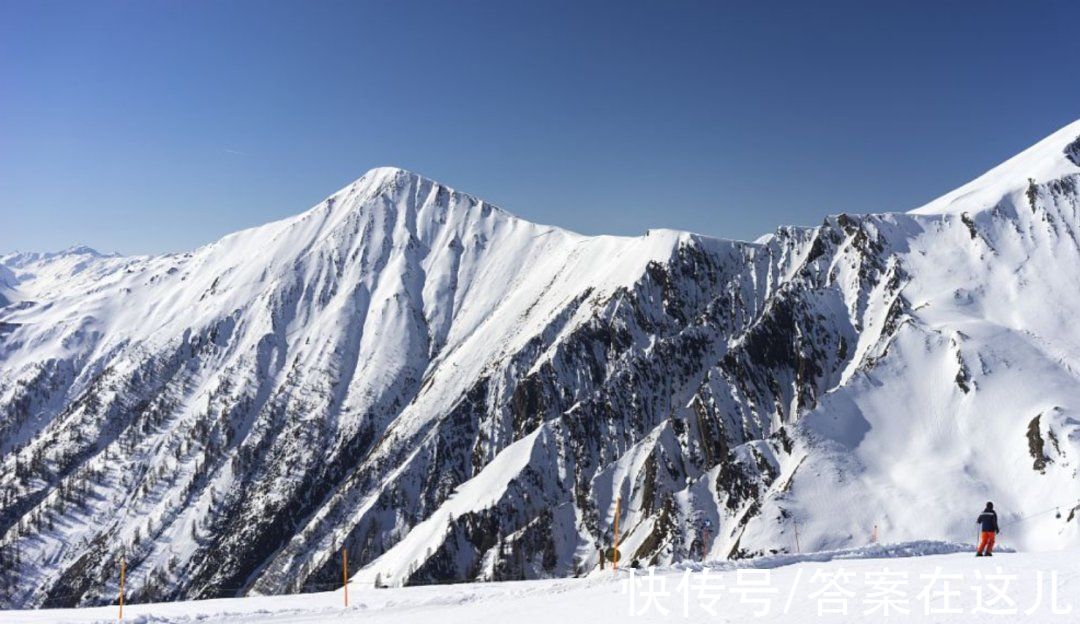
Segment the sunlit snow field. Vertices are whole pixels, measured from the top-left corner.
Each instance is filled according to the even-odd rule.
[[[376,589],[355,584],[349,588],[350,606],[343,608],[343,592],[153,604],[127,605],[124,609],[124,622],[436,622],[440,624],[564,622],[812,622],[1003,622],[1075,622],[1080,598],[1080,553],[1074,549],[1047,553],[1000,553],[993,558],[976,558],[964,545],[930,542],[912,543],[814,554],[770,557],[739,563],[692,564],[650,572],[643,570],[598,571],[587,578]],[[117,620],[117,606],[83,609],[4,612],[4,623],[104,622]]]

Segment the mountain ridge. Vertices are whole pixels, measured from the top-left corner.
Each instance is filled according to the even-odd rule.
[[[1080,167],[1080,119],[1064,126],[1020,153],[965,184],[919,207],[906,211],[910,214],[933,214],[941,211],[958,196],[968,195],[971,188],[982,180],[1001,176],[1010,169],[1023,167],[1031,175],[1030,179],[1042,182],[1069,174],[1072,166]],[[225,235],[220,239],[207,244],[212,245],[223,239],[245,232],[299,219],[318,208],[325,203],[365,184],[376,186],[373,194],[377,194],[387,185],[400,178],[436,185],[456,194],[469,197],[513,218],[535,224],[496,205],[485,202],[477,195],[460,191],[444,183],[407,168],[394,165],[381,165],[370,169],[307,211],[264,224],[242,229]],[[77,254],[110,257],[114,256],[129,257],[169,255],[179,255],[185,252],[161,254],[141,254],[130,256],[114,253],[102,253],[85,244],[80,243],[56,252],[16,251],[0,254],[0,258],[24,256],[38,257]],[[649,232],[671,231],[719,240],[738,240],[693,231],[664,228],[649,228]],[[546,227],[581,236],[617,236],[608,234],[585,235],[557,226],[547,225]],[[1002,195],[1022,189],[1018,186],[1005,191]],[[873,212],[865,214],[893,214],[885,212]],[[1006,174],[1005,178],[1016,179],[1015,175],[1010,176]],[[1061,142],[1072,140],[1062,147]],[[618,238],[636,238],[625,235]]]
[[[662,229],[636,237],[586,236],[520,219],[473,196],[397,168],[376,168],[300,215],[238,232],[188,253],[134,257],[52,257],[3,267],[17,278],[14,300],[0,311],[0,586],[11,589],[6,606],[101,604],[116,592],[110,561],[126,556],[133,601],[317,590],[340,579],[340,550],[359,568],[354,579],[397,584],[566,576],[595,567],[610,541],[618,496],[623,556],[648,563],[791,552],[794,521],[807,549],[848,547],[865,541],[875,525],[887,539],[961,538],[971,532],[964,508],[939,508],[937,501],[997,498],[1007,522],[1073,493],[1080,445],[1080,338],[1069,322],[1080,282],[1080,223],[1080,169],[1040,179],[1066,165],[1080,122],[1056,133],[976,188],[943,198],[944,211],[828,216],[819,227],[782,227],[754,244]],[[1077,522],[1042,518],[1016,532],[1017,544],[1042,549],[1078,541]],[[930,457],[955,483],[924,467]]]

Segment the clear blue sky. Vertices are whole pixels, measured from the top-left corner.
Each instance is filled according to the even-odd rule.
[[[734,238],[754,238],[782,224],[817,224],[827,213],[908,210],[964,182],[1080,116],[1080,2],[702,2],[409,2],[200,2],[68,2],[0,0],[0,251],[59,249],[78,243],[127,254],[186,250],[236,230],[303,211],[373,166],[396,164],[487,199],[523,217],[588,233],[638,234],[650,227],[669,227]]]

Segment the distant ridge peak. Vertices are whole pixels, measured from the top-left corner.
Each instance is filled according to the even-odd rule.
[[[91,247],[84,244],[77,244],[65,249],[58,253],[65,255],[81,255],[102,256],[106,255]]]
[[[1080,164],[1080,120],[1076,120],[1053,133],[971,181],[911,212],[915,214],[936,214],[966,212],[973,212],[992,208],[1009,195],[1025,192],[1031,182],[1042,183],[1069,175],[1080,173],[1077,169]]]

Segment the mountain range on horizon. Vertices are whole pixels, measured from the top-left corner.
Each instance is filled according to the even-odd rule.
[[[311,591],[339,585],[344,549],[359,581],[396,585],[569,576],[592,571],[618,536],[623,560],[645,564],[855,547],[873,540],[969,540],[984,501],[996,501],[1008,547],[1039,550],[1080,544],[1080,326],[1080,126],[1078,120],[971,182],[910,213],[833,215],[816,227],[782,227],[752,243],[653,229],[641,237],[587,236],[522,220],[485,201],[399,168],[376,168],[302,214],[235,233],[188,253],[127,257],[80,247],[58,252],[0,255],[0,589],[0,608],[106,604],[117,593],[116,560],[126,560],[128,600],[143,601]]]

